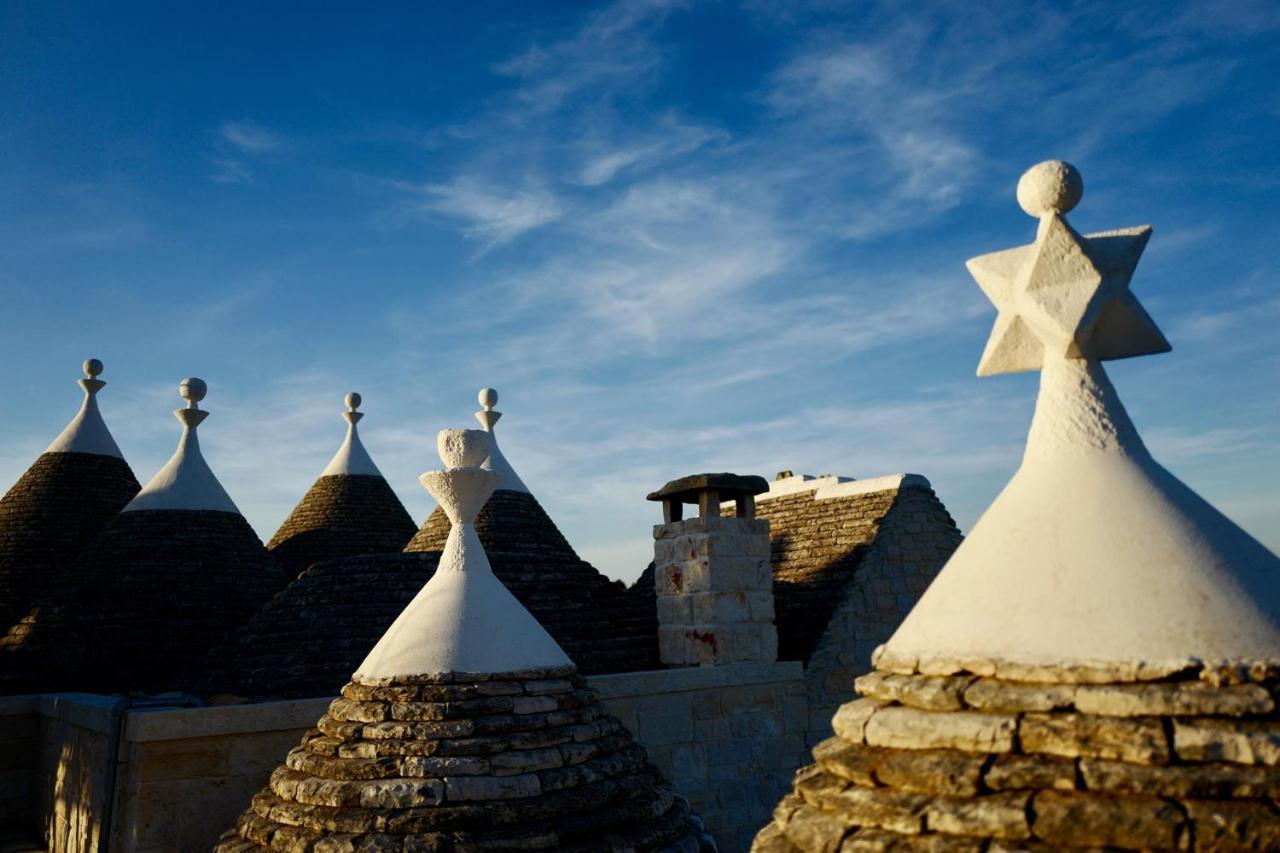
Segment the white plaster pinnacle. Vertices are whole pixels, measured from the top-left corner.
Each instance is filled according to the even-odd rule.
[[[184,427],[177,449],[171,458],[122,511],[159,510],[196,510],[219,511],[240,514],[238,509],[209,467],[201,452],[196,429],[210,413],[199,408],[199,403],[207,394],[207,385],[202,379],[191,377],[182,380],[179,387],[180,396],[187,401],[187,407],[175,410],[174,414]]]
[[[1100,360],[1165,351],[1169,345],[1128,291],[1128,281],[1150,229],[1144,228],[1080,238],[1060,216],[1080,198],[1069,165],[1050,163],[1034,167],[1019,186],[1019,203],[1043,217],[1035,244],[970,260],[970,270],[1001,312],[979,372],[984,374],[1041,368],[1041,387],[1022,465],[885,646],[881,661],[990,661],[1041,666],[1140,664],[1166,670],[1191,663],[1280,659],[1280,559],[1160,466],[1150,455],[1103,368]]]
[[[498,489],[528,493],[530,491],[506,459],[499,446],[494,431],[494,427],[503,414],[493,409],[499,399],[497,391],[491,388],[482,388],[478,395],[478,401],[483,408],[474,415],[491,437],[491,449],[490,454],[483,467],[500,475],[501,479]]]
[[[79,411],[59,435],[46,449],[45,453],[83,453],[124,458],[101,415],[96,396],[107,383],[97,378],[103,371],[103,363],[95,358],[88,358],[82,366],[86,377],[77,381],[85,395]]]
[[[343,397],[348,410],[341,414],[348,424],[346,436],[335,455],[323,471],[321,476],[345,475],[382,476],[364,446],[358,434],[357,423],[365,415],[357,410],[363,401],[360,394],[351,391]]]
[[[1041,219],[1035,243],[977,257],[966,262],[970,272],[1000,313],[978,368],[979,375],[1038,370],[1051,357],[1114,359],[1169,351],[1171,347],[1129,289],[1130,278],[1152,231],[1148,225],[1083,236],[1073,230],[1063,214],[1074,207],[1083,193],[1083,183],[1074,167],[1060,161],[1047,161],[1029,169],[1018,185],[1018,199],[1026,212]]]
[[[502,477],[477,465],[492,452],[491,434],[480,430],[442,430],[438,437],[438,448],[447,470],[425,472],[419,480],[432,494],[453,524],[434,575],[403,611],[358,668],[353,678],[367,680],[453,672],[496,673],[572,665],[570,660],[557,643],[493,573],[474,527],[475,517],[498,486]]]

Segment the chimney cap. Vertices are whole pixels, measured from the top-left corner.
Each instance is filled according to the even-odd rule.
[[[711,489],[719,491],[721,500],[731,500],[736,495],[758,495],[770,490],[767,482],[763,477],[752,475],[740,475],[729,473],[701,473],[687,476],[670,481],[660,489],[646,496],[651,501],[677,500],[684,503],[698,503],[698,494]]]

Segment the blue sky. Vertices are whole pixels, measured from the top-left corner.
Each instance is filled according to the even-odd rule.
[[[1151,222],[1156,231],[1132,286],[1175,347],[1171,354],[1111,364],[1111,375],[1158,459],[1274,549],[1280,549],[1280,290],[1275,265],[1280,177],[1280,9],[1273,3],[635,3],[312,5],[286,12],[268,5],[0,3],[0,488],[7,488],[75,413],[79,361],[91,354],[106,361],[103,412],[140,479],[147,480],[174,449],[177,380],[195,374],[210,382],[203,442],[212,466],[265,540],[324,466],[342,437],[341,394],[356,389],[365,396],[363,431],[373,456],[417,519],[433,505],[415,477],[435,465],[435,431],[471,424],[478,387],[499,388],[504,451],[582,554],[614,577],[633,578],[648,560],[657,508],[642,497],[670,478],[701,470],[926,475],[966,531],[1017,466],[1034,399],[1036,376],[973,376],[995,313],[965,272],[964,259],[1032,240],[1034,227],[1012,198],[1017,176],[1039,159],[1067,158],[1083,171],[1087,193],[1072,222],[1086,232]]]

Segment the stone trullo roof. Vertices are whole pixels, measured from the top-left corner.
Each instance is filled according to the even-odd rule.
[[[1078,173],[1064,162],[1034,166],[1019,183],[1019,202],[1041,221],[1035,244],[971,260],[968,266],[1001,313],[979,373],[1041,369],[1041,390],[1023,464],[890,641],[872,657],[876,670],[856,683],[863,698],[841,707],[833,721],[836,736],[820,745],[752,849],[764,851],[859,849],[1280,849],[1280,712],[1280,560],[1152,460],[1101,366],[1101,360],[1164,351],[1169,346],[1127,288],[1149,227],[1081,237],[1064,220],[1083,192]]]
[[[314,730],[308,732],[216,848],[221,851],[295,848],[409,850],[517,849],[522,850],[699,850],[703,842],[686,803],[676,796],[617,719],[609,716],[559,646],[493,575],[471,522],[501,477],[478,466],[488,449],[488,436],[482,431],[448,430],[441,432],[441,456],[449,470],[425,473],[422,479],[455,523],[438,569],[362,663]]]
[[[140,487],[101,416],[96,396],[106,383],[98,378],[104,368],[99,360],[90,358],[84,362],[85,378],[78,381],[85,394],[82,406],[69,424],[0,500],[0,633],[26,614],[36,601],[57,593],[64,566],[132,499]]]
[[[322,561],[313,565],[195,666],[190,686],[200,694],[225,693],[254,698],[297,698],[324,695],[339,688],[362,658],[433,573],[452,527],[446,513],[437,507],[402,554],[375,554]],[[496,468],[500,481],[473,525],[497,577],[550,633],[586,675],[656,668],[656,617],[651,599],[638,605],[627,598],[620,584],[611,582],[578,556],[530,492],[501,487],[513,481]],[[490,430],[498,414],[490,408],[476,415]],[[492,407],[497,392],[481,391],[481,404]]]
[[[268,543],[267,547],[290,578],[295,577],[317,561],[364,554],[400,552],[414,534],[417,527],[368,454],[357,431],[357,423],[364,415],[357,410],[361,402],[360,394],[348,393],[345,400],[349,409],[342,414],[348,425],[346,437],[332,460]]]
[[[643,670],[657,666],[657,624],[652,602],[638,603],[626,593],[624,584],[612,581],[579,557],[533,494],[526,487],[495,445],[495,450],[485,464],[501,476],[500,484],[480,513],[474,525],[498,577],[547,628],[585,674]],[[439,508],[435,509],[406,548],[407,553],[441,551],[451,528],[445,513]],[[490,433],[501,413],[491,410],[498,396],[492,389],[483,389],[479,397],[484,409],[475,416]]]
[[[205,652],[214,641],[248,619],[283,584],[281,573],[208,466],[200,450],[195,430],[208,413],[197,406],[205,393],[205,383],[195,378],[182,381],[181,392],[189,406],[174,413],[183,424],[183,434],[173,458],[75,560],[57,600],[44,603],[0,640],[0,687],[7,692],[38,690],[151,691],[168,689],[180,668]]]
[[[923,590],[921,579],[937,572],[963,538],[925,476],[902,474],[856,480],[848,477],[796,475],[783,471],[770,485],[769,491],[756,497],[756,517],[769,521],[779,660],[809,661],[835,611],[856,584],[865,561],[872,558],[903,564],[910,561],[912,572],[903,572],[896,585],[872,591],[884,602],[884,624],[863,626],[880,634],[882,642],[897,626],[903,598],[913,601]],[[651,563],[629,592],[652,606],[654,568]],[[734,508],[726,503],[720,511],[732,517]]]

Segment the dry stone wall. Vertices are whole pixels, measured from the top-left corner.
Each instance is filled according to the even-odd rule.
[[[801,666],[796,662],[673,669],[589,677],[607,712],[619,718],[647,750],[649,758],[691,803],[725,853],[744,849],[789,785],[794,771],[806,758],[804,730],[808,716]],[[111,849],[153,853],[207,851],[267,781],[268,775],[331,705],[327,698],[188,709],[169,708],[130,712],[122,736]],[[0,698],[0,732],[38,732],[40,761],[32,763],[23,741],[16,737],[0,746],[0,767],[15,763],[24,769],[9,779],[13,790],[29,792],[30,799],[13,799],[7,813],[10,824],[26,824],[32,836],[49,838],[51,851],[93,851],[100,819],[111,701],[84,695],[54,705],[51,697]]]

